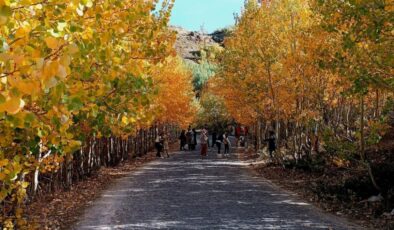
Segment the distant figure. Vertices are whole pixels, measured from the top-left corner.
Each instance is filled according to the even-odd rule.
[[[193,150],[195,150],[197,145],[197,133],[195,128],[192,129],[193,133],[193,142],[192,140],[193,144]]]
[[[162,135],[160,132],[159,136],[158,134],[155,140],[155,145],[157,152],[156,157],[160,158],[161,156],[161,152],[163,147],[162,140]]]
[[[216,141],[216,145],[218,150],[218,154],[220,154],[222,142],[223,140],[223,135],[219,134],[217,140]]]
[[[236,146],[237,147],[239,146],[239,142],[241,134],[241,126],[239,125],[237,125],[235,129]]]
[[[210,145],[209,142],[210,144],[209,137],[209,133],[208,126],[206,125],[204,126],[206,137],[207,135],[207,147],[211,146]]]
[[[162,138],[163,142],[163,153],[166,154],[167,158],[169,158],[169,136],[167,132],[165,132]]]
[[[179,138],[180,142],[180,151],[185,150],[184,146],[186,145],[186,136],[185,132],[187,131],[184,130],[183,129]]]
[[[245,147],[245,137],[241,135],[239,139],[239,146],[241,147]]]
[[[208,134],[206,129],[203,129],[201,132],[200,140],[201,146],[201,155],[202,159],[207,156],[208,146]]]
[[[188,130],[186,134],[186,141],[188,146],[188,150],[191,151],[192,149],[193,136],[193,132],[190,126],[189,126]]]
[[[268,148],[271,159],[273,156],[273,152],[277,151],[276,150],[276,138],[275,133],[274,131],[270,131],[269,133],[269,137],[264,141],[268,142]]]
[[[243,126],[241,126],[240,129],[240,136],[245,136],[246,134],[246,128]]]
[[[217,138],[217,134],[215,130],[212,132],[212,143],[211,147],[214,147],[216,143]]]
[[[223,133],[223,138],[224,150],[224,154],[227,155],[230,153],[230,141],[228,137],[229,136],[227,131],[224,135]]]

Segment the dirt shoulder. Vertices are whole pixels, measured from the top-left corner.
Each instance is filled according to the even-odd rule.
[[[68,229],[72,224],[76,222],[87,206],[97,199],[103,191],[111,186],[112,182],[129,174],[147,163],[156,159],[155,153],[152,152],[142,157],[133,159],[122,163],[116,167],[110,168],[106,168],[104,167],[88,178],[75,184],[69,191],[57,191],[51,194],[44,194],[39,199],[28,206],[26,215],[28,216],[29,222],[35,223],[37,229]],[[175,149],[175,146],[171,146],[171,149]]]
[[[376,202],[368,202],[356,196],[352,197],[349,191],[344,191],[347,189],[342,182],[354,178],[355,181],[361,173],[356,171],[352,172],[346,171],[342,171],[338,169],[331,169],[324,173],[314,173],[297,169],[287,169],[281,166],[262,164],[255,164],[251,163],[250,167],[256,174],[261,176],[268,180],[272,183],[284,189],[295,193],[305,200],[312,203],[318,207],[337,216],[343,217],[361,226],[365,226],[366,228],[387,230],[394,229],[394,216],[387,213],[383,213],[382,208],[383,204]],[[258,156],[251,153],[244,154],[240,153],[240,159],[250,162]],[[361,186],[359,189],[362,190]]]

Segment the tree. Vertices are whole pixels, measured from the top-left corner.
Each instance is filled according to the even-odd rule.
[[[233,118],[244,124],[256,124],[257,148],[260,148],[262,128],[266,131],[275,127],[276,133],[283,147],[283,151],[293,153],[296,160],[306,157],[310,158],[313,151],[318,152],[322,144],[329,148],[330,143],[345,143],[352,148],[350,159],[361,159],[361,163],[366,165],[374,185],[378,187],[372,175],[370,166],[365,155],[367,140],[370,145],[377,142],[384,131],[385,116],[381,112],[383,107],[393,95],[392,82],[392,55],[389,51],[392,46],[391,38],[392,24],[390,17],[392,13],[391,1],[329,1],[307,0],[265,1],[251,1],[247,2],[234,30],[230,37],[225,40],[225,49],[218,57],[218,73],[211,81],[213,92],[223,98],[227,109]],[[342,155],[345,150],[337,149],[334,158]],[[324,136],[326,143],[322,141]]]
[[[57,170],[63,161],[68,169],[72,169],[72,157],[81,155],[84,144],[96,137],[115,137],[122,139],[135,135],[138,129],[148,126],[156,121],[169,121],[162,112],[169,112],[177,118],[181,117],[185,111],[171,110],[169,104],[159,99],[157,95],[175,97],[177,105],[183,109],[190,105],[188,74],[180,67],[178,61],[169,57],[175,56],[174,43],[176,34],[167,28],[173,1],[163,1],[161,9],[155,10],[158,1],[79,0],[65,1],[43,0],[45,1],[27,0],[21,1],[0,1],[0,71],[0,155],[0,198],[1,206],[7,204],[7,218],[1,215],[0,220],[4,228],[11,228],[15,225],[20,229],[29,224],[23,219],[21,205],[25,202],[27,190],[37,191],[40,171]],[[71,174],[68,174],[65,184],[71,184]],[[192,110],[188,110],[186,118],[190,120]],[[161,114],[151,108],[160,108]]]

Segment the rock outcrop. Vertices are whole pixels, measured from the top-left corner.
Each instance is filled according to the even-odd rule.
[[[177,32],[177,40],[175,44],[175,48],[179,55],[185,59],[197,62],[201,59],[201,49],[205,47],[214,45],[222,43],[224,40],[224,36],[220,38],[219,34],[206,34],[199,32],[193,31],[189,31],[179,27],[172,27],[173,30]]]

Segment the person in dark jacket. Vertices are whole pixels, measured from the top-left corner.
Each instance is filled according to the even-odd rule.
[[[163,143],[162,145],[163,137],[161,132],[159,135],[158,134],[155,140],[155,146],[157,151],[156,156],[156,157],[160,158],[161,156],[161,152],[163,148]]]
[[[214,147],[216,143],[217,137],[217,132],[214,130],[212,133],[212,146],[210,147]]]
[[[217,135],[216,145],[218,149],[218,154],[220,154],[222,142],[223,140],[223,135],[219,133],[218,137]]]
[[[186,133],[186,142],[188,146],[188,150],[191,151],[193,148],[193,132],[190,126],[189,127],[189,128],[187,132]]]
[[[193,145],[192,146],[194,151],[196,149],[197,143],[197,133],[195,128],[192,129],[193,133],[193,139],[192,143]]]
[[[276,136],[274,131],[270,131],[269,133],[269,137],[264,141],[268,142],[268,148],[271,159],[273,156],[273,152],[277,151],[276,150]]]
[[[184,130],[183,129],[179,138],[180,142],[180,151],[185,150],[184,146],[186,145],[186,131]]]

